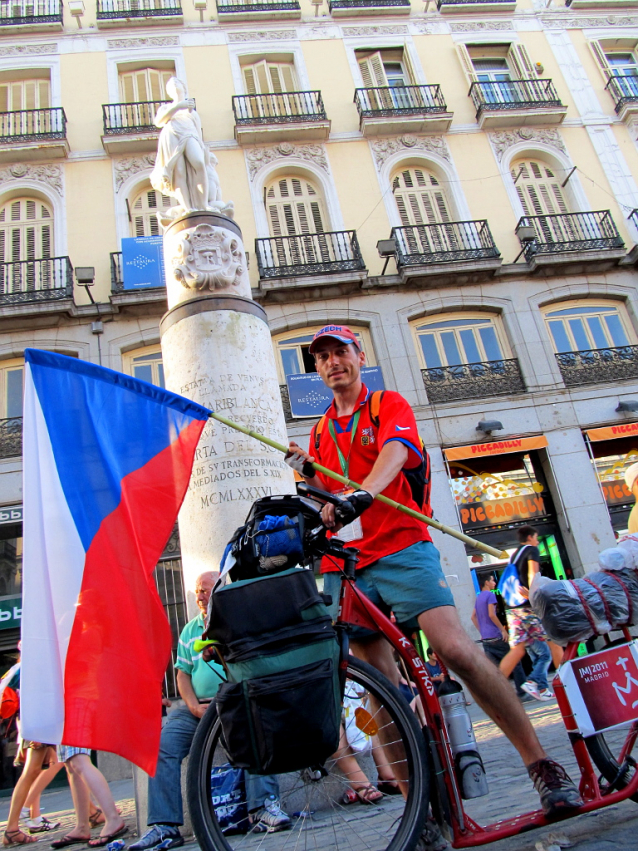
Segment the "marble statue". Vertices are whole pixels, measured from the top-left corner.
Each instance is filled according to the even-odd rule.
[[[196,111],[194,99],[187,97],[185,86],[178,78],[172,76],[166,84],[166,90],[172,102],[159,106],[154,122],[161,129],[155,166],[149,179],[154,189],[177,200],[177,205],[158,215],[160,224],[165,227],[178,216],[197,211],[210,211],[233,217],[233,202],[223,203],[220,184],[216,170],[217,158],[209,152],[203,140],[201,121]]]

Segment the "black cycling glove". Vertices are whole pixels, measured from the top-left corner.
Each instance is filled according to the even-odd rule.
[[[360,489],[347,496],[343,502],[335,508],[335,514],[337,519],[345,525],[349,524],[359,517],[374,501],[374,497],[367,491]]]

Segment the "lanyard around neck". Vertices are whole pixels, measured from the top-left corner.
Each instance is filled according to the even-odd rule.
[[[360,416],[360,408],[351,419],[351,434],[347,457],[344,456],[339,446],[335,433],[334,420],[330,418],[328,426],[329,431],[335,445],[343,475],[347,478],[350,478],[348,473],[350,456]]]

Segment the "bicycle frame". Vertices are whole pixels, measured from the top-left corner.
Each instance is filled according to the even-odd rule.
[[[437,784],[437,794],[448,799],[440,802],[449,808],[453,836],[452,843],[455,848],[473,847],[496,841],[623,801],[638,792],[638,770],[624,790],[608,791],[602,788],[582,735],[578,731],[565,689],[559,677],[555,677],[553,684],[559,707],[581,773],[580,792],[585,802],[583,808],[567,811],[564,815],[548,820],[540,809],[485,826],[479,825],[465,813],[454,769],[454,761],[438,698],[424,663],[411,642],[404,635],[353,583],[354,565],[346,564],[342,579],[337,623],[359,626],[381,633],[398,653],[413,676],[422,703],[426,721],[425,731],[435,775],[430,781]],[[638,722],[634,722],[622,753],[623,758],[630,750],[638,734]],[[563,661],[571,660],[577,656],[578,644],[569,644]],[[632,638],[625,629],[625,637]]]

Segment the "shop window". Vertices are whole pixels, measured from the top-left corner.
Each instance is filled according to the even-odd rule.
[[[23,377],[24,373],[23,360],[11,360],[0,364],[0,420],[13,418],[22,417],[23,395]]]
[[[626,346],[635,344],[635,336],[632,332],[628,317],[622,305],[610,303],[586,304],[580,302],[567,306],[553,306],[544,312],[556,353],[585,351]]]
[[[446,223],[451,221],[450,208],[445,192],[436,175],[432,172],[424,168],[411,167],[402,169],[394,174],[392,178],[392,187],[402,226],[416,226],[426,224]]]
[[[474,314],[444,318],[440,317],[426,321],[420,321],[413,324],[417,351],[422,367],[428,369],[489,362],[497,362],[510,357],[508,350],[496,317]]]
[[[293,375],[316,372],[314,358],[309,352],[309,347],[315,334],[323,325],[284,333],[274,338],[273,343],[278,373],[279,383],[284,385],[288,376]],[[361,350],[366,354],[366,366],[375,366],[376,362],[368,330],[350,326],[355,334],[359,343]]]
[[[603,427],[590,430],[585,433],[585,438],[604,501],[608,509],[612,526],[616,535],[621,536],[628,531],[630,513],[636,504],[636,499],[625,480],[625,474],[629,467],[638,462],[638,425],[630,423],[620,428],[616,426]],[[628,430],[635,433],[626,436]]]
[[[131,236],[135,237],[156,236],[160,234],[159,224],[157,214],[162,213],[169,209],[173,203],[170,197],[162,194],[148,185],[137,193],[130,204],[128,204]]]
[[[271,234],[274,237],[322,233],[329,230],[328,222],[322,198],[316,186],[307,179],[295,176],[279,177],[265,188],[264,196]]]
[[[15,263],[20,261],[44,259],[52,257],[53,235],[53,216],[50,207],[41,200],[33,198],[17,198],[9,201],[0,206],[0,262]]]
[[[125,370],[134,377],[163,388],[165,387],[164,371],[161,351],[158,346],[153,348],[140,349],[127,353],[124,358],[124,362]]]
[[[166,69],[147,67],[141,69],[126,71],[121,70],[119,75],[120,95],[124,103],[156,102],[169,100],[166,93],[166,83],[175,73],[174,67]]]
[[[511,175],[525,215],[534,216],[569,213],[569,209],[561,185],[562,179],[558,177],[550,166],[539,159],[531,160],[525,160],[515,161],[511,167]]]
[[[24,111],[50,108],[51,104],[50,91],[50,82],[48,78],[35,78],[4,81],[0,82],[0,113],[15,111]]]

